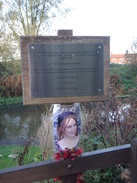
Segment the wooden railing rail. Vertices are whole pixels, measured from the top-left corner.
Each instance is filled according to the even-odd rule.
[[[123,163],[130,163],[130,153],[134,154],[131,163],[134,161],[133,159],[136,158],[136,163],[133,165],[131,170],[133,171],[132,176],[137,180],[134,174],[136,174],[137,169],[135,170],[133,169],[137,167],[137,160],[136,156],[137,152],[134,152],[137,141],[134,140],[132,144],[133,144],[133,148],[131,151],[131,147],[130,144],[100,150],[89,152],[84,153],[77,159],[73,161],[71,160],[63,160],[59,161],[53,160],[48,160],[43,162],[30,164],[12,168],[4,169],[0,171],[0,183],[8,183],[6,182],[15,183],[29,183],[38,181],[45,180],[55,177],[59,177],[62,176],[63,183],[65,182],[66,183],[70,182],[71,183],[75,183],[75,174],[79,172],[83,172],[87,170],[91,170],[100,168],[109,167],[109,166],[118,164]],[[133,179],[131,183],[135,183]]]

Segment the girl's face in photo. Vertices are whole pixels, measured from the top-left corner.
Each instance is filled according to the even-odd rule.
[[[77,131],[77,122],[72,118],[68,119],[67,118],[65,124],[67,125],[65,129],[64,135],[68,136],[69,137],[74,137],[76,135]]]

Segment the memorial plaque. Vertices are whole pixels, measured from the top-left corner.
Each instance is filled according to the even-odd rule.
[[[23,100],[23,105],[44,104],[57,104],[76,103],[109,100],[109,93],[110,77],[109,73],[110,59],[110,36],[71,36],[73,35],[71,30],[63,30],[62,32],[58,31],[58,36],[24,36],[20,37],[21,58],[22,70],[22,78]]]
[[[30,94],[31,98],[44,98],[80,96],[99,96],[104,94],[104,44],[102,43],[28,43],[29,66],[30,88]]]

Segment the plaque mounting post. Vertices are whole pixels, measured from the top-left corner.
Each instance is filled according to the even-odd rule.
[[[58,30],[57,35],[60,37],[66,37],[73,36],[73,30]],[[69,107],[74,105],[74,103],[65,103],[60,105],[62,106],[60,107],[66,108],[64,107]]]

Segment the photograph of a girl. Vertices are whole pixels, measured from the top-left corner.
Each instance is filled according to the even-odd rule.
[[[67,148],[71,149],[77,147],[79,143],[79,140],[81,132],[81,122],[82,124],[81,111],[80,105],[79,103],[75,103],[74,105],[63,107],[59,104],[54,104],[53,111],[53,118],[54,136],[54,152],[55,152],[66,149]]]
[[[73,112],[67,111],[68,112],[64,112],[58,116],[57,132],[58,134],[58,143],[57,141],[58,150],[65,150],[63,149],[67,148],[71,149],[77,146],[79,141],[78,127],[78,123],[75,115]]]

